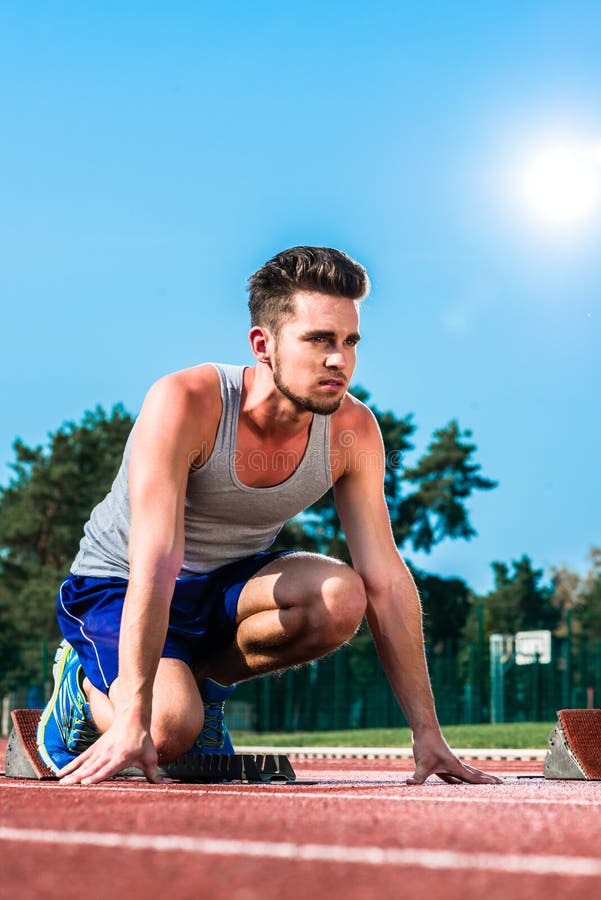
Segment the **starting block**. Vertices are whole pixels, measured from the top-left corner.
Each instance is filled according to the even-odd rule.
[[[568,709],[558,711],[558,720],[548,738],[549,747],[544,764],[544,779],[601,780],[601,709]]]
[[[6,754],[5,773],[7,777],[42,780],[55,778],[52,772],[43,762],[37,753],[37,727],[42,710],[20,709],[12,711],[11,716],[13,724],[8,740]]]
[[[187,782],[209,782],[240,781],[244,783],[290,783],[297,779],[287,755],[271,755],[237,754],[229,755],[207,754],[185,754],[172,762],[161,767],[161,772],[168,777]]]
[[[174,761],[161,767],[159,771],[167,777],[181,781],[196,783],[220,783],[230,781],[239,781],[243,783],[286,784],[296,781],[295,771],[286,755],[239,754],[227,755],[186,753]],[[11,716],[13,724],[8,741],[6,754],[5,775],[12,778],[43,780],[57,780],[52,772],[43,762],[37,753],[37,727],[42,710],[22,709],[12,711]],[[142,776],[141,771],[132,768],[119,773],[119,777]]]

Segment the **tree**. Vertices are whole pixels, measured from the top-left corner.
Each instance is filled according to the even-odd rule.
[[[0,623],[3,633],[0,663],[0,685],[7,688],[9,679],[39,679],[39,653],[30,650],[32,642],[38,647],[42,640],[56,641],[59,635],[55,614],[56,592],[61,581],[68,572],[82,535],[82,528],[92,509],[107,492],[118,468],[127,436],[134,420],[121,406],[116,406],[109,417],[100,407],[85,413],[81,424],[66,423],[49,437],[49,446],[31,448],[17,438],[13,446],[17,461],[12,464],[14,476],[7,487],[0,490]]]
[[[477,534],[470,522],[465,502],[475,490],[491,490],[497,483],[479,474],[481,466],[471,460],[477,447],[469,441],[473,433],[467,429],[463,433],[454,419],[446,427],[436,431],[426,453],[415,467],[404,470],[403,479],[416,487],[415,491],[400,502],[395,519],[397,537],[410,540],[415,550],[429,551],[433,545],[447,537],[469,539]]]
[[[492,564],[494,575],[494,589],[483,598],[485,617],[485,629],[488,634],[495,633],[513,634],[521,630],[554,629],[559,621],[561,613],[552,603],[553,591],[552,586],[539,584],[544,571],[533,569],[529,556],[524,555],[521,559],[512,563],[513,573],[505,562],[496,562]]]
[[[589,552],[590,568],[584,577],[564,566],[551,569],[553,587],[552,602],[559,612],[563,623],[562,630],[567,632],[566,621],[569,612],[573,615],[573,621],[579,634],[583,640],[601,640],[601,548],[593,547]]]
[[[591,568],[584,581],[583,597],[584,605],[582,616],[583,625],[589,635],[597,639],[601,639],[601,548],[592,548],[590,552]]]
[[[423,611],[424,635],[426,642],[436,650],[440,649],[446,641],[456,650],[470,610],[470,592],[466,583],[458,578],[444,578],[412,569],[421,599]]]

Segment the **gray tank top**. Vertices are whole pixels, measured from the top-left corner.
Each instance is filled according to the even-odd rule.
[[[283,524],[320,498],[332,484],[329,448],[330,416],[314,415],[305,453],[290,477],[278,485],[253,489],[241,483],[236,474],[236,440],[244,366],[213,364],[220,375],[222,404],[222,412],[213,450],[203,467],[190,469],[185,500],[185,555],[179,578],[209,572],[223,565],[265,550],[272,544]],[[125,447],[122,463],[109,494],[94,509],[85,527],[79,550],[71,568],[73,574],[94,577],[129,577],[128,547],[130,519],[128,488],[128,467],[134,426]],[[261,451],[259,447],[248,456],[248,470],[266,465]]]

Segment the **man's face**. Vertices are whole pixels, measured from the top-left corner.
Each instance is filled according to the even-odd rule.
[[[355,301],[313,292],[298,292],[295,297],[296,314],[282,323],[275,344],[273,363],[274,382],[280,393],[304,410],[328,416],[338,409],[346,393],[356,363],[356,345],[359,340],[359,316]]]

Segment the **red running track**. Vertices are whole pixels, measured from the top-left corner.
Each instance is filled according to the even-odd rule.
[[[544,898],[590,898],[601,896],[601,783],[543,781],[540,763],[488,762],[485,768],[508,776],[504,784],[492,786],[447,785],[435,779],[420,787],[405,785],[409,763],[383,760],[319,760],[295,764],[300,783],[286,786],[148,784],[142,781],[115,781],[88,788],[0,778],[0,897],[99,900],[222,897],[234,900],[294,900],[420,898],[452,900],[538,900]]]

